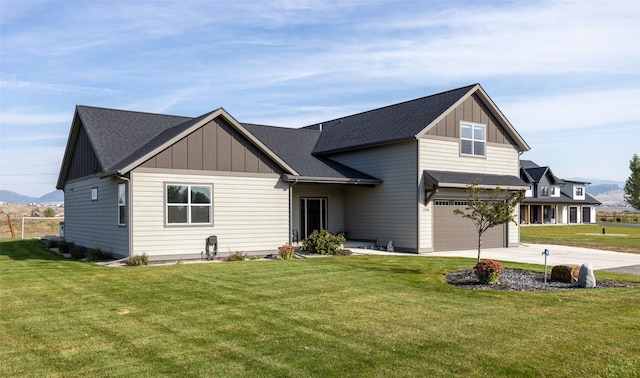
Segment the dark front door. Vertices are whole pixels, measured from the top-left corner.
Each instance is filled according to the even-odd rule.
[[[303,239],[305,239],[315,230],[327,229],[327,198],[301,198],[300,203],[300,209],[301,217],[300,215],[302,235]]]
[[[582,223],[590,223],[591,221],[591,217],[590,212],[591,208],[587,207],[583,207],[582,210]]]
[[[577,223],[577,207],[570,207],[570,219],[569,223]]]

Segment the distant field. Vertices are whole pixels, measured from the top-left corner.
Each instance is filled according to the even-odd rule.
[[[612,225],[599,225],[543,226],[523,226],[520,228],[521,242],[528,243],[568,245],[582,247],[640,254],[640,227],[624,227],[616,226],[614,222]],[[605,229],[605,234],[601,233],[603,228]]]
[[[22,217],[31,217],[35,210],[42,215],[47,208],[46,206],[37,206],[17,204],[10,204],[6,205],[0,205],[0,240],[7,240],[12,238],[7,216],[4,211],[8,211],[18,239],[20,239],[22,234]],[[59,222],[65,221],[63,217],[43,220],[25,220],[25,239],[30,238],[38,238],[49,235],[59,235]],[[64,208],[51,207],[59,214],[64,214]]]

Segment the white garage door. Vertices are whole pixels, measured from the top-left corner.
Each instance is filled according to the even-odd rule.
[[[460,250],[477,249],[477,242],[478,236],[476,228],[472,221],[459,215],[453,213],[454,209],[458,208],[464,210],[465,206],[460,204],[461,202],[450,200],[434,200],[434,251]],[[488,230],[483,234],[482,241],[482,248],[497,248],[505,246],[505,231],[506,225],[499,225]]]

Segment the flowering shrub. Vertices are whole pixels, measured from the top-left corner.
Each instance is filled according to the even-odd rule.
[[[248,254],[241,252],[237,251],[233,253],[232,253],[228,256],[227,261],[243,261],[246,259],[247,255]]]
[[[494,284],[498,283],[499,278],[503,268],[502,264],[496,261],[488,259],[484,259],[475,265],[474,270],[475,273],[478,278],[480,283],[485,284]]]
[[[295,247],[292,245],[285,245],[278,247],[280,257],[284,259],[291,259],[294,255]]]

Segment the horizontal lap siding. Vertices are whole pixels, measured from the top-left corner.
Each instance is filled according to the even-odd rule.
[[[273,175],[257,177],[224,175],[220,176],[157,173],[145,172],[134,172],[132,181],[134,182],[133,193],[134,213],[133,246],[134,252],[139,254],[144,252],[151,256],[183,254],[198,254],[203,251],[206,237],[216,234],[220,251],[228,252],[242,251],[246,252],[272,250],[288,241],[289,220],[288,215],[288,186],[281,182],[277,176]],[[198,184],[213,184],[213,225],[203,226],[165,226],[165,183]]]
[[[424,170],[433,170],[459,172],[470,172],[486,174],[519,176],[519,154],[513,145],[487,143],[486,157],[482,158],[461,156],[459,152],[459,140],[455,139],[438,137],[432,138],[426,137],[419,140],[420,153],[418,174],[421,175]],[[433,204],[424,205],[424,184],[421,182],[420,193],[421,203],[419,207],[420,225],[420,251],[433,251],[433,222],[437,220],[433,219]],[[508,244],[515,247],[519,242],[519,226],[511,222],[508,226]],[[466,199],[466,193],[462,190],[458,190],[457,198]],[[519,207],[516,207],[516,214],[519,220]],[[441,189],[439,197],[443,198]],[[449,198],[455,198],[451,194]]]
[[[416,154],[416,142],[411,141],[331,156],[331,159],[383,180],[383,183],[373,188],[350,187],[345,190],[345,226],[351,238],[377,239],[379,244],[385,245],[389,240],[393,241],[394,246],[401,250],[416,251],[417,245],[416,231],[417,227],[416,204],[416,191],[417,187],[416,174],[417,167]]]
[[[128,256],[128,227],[118,226],[117,187],[119,181],[109,178],[103,179],[93,178],[82,181],[67,183],[64,190],[65,194],[65,239],[78,245],[90,248],[97,247],[104,251],[110,252],[117,256]],[[98,188],[98,201],[91,201],[91,188]]]

